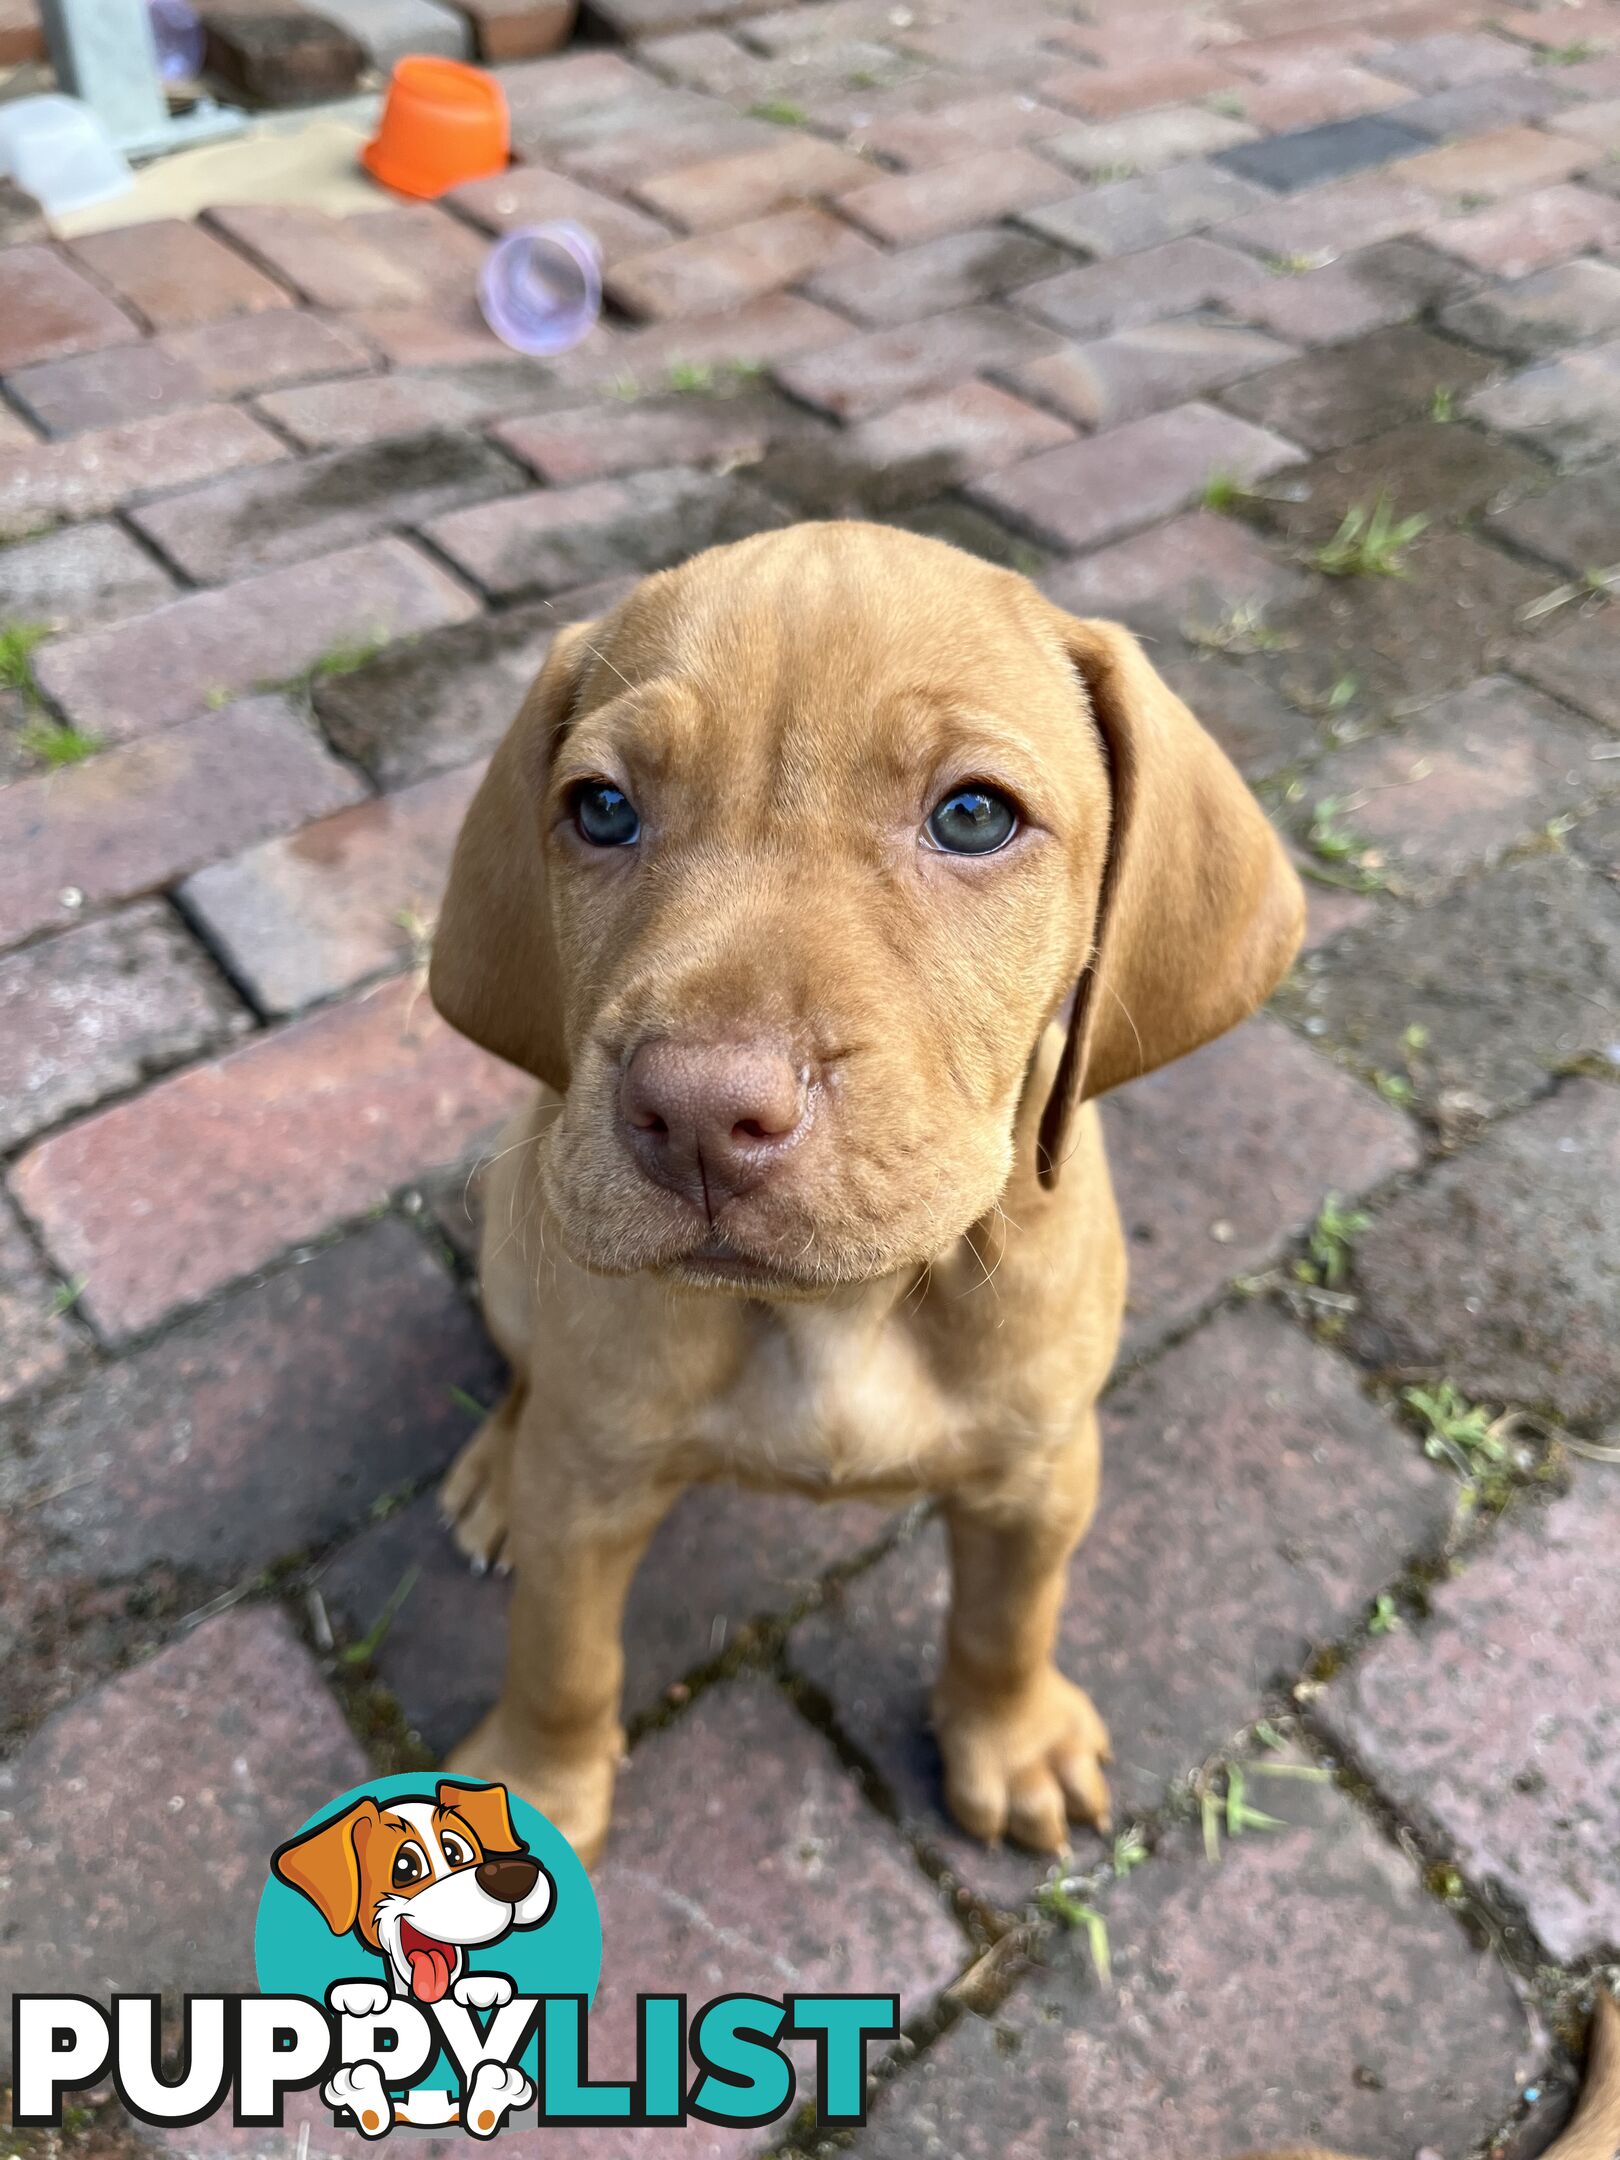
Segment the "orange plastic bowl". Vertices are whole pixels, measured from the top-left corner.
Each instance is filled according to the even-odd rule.
[[[491,73],[441,57],[412,55],[401,59],[394,66],[378,132],[361,153],[363,165],[386,187],[414,197],[435,198],[456,185],[503,171],[508,163],[510,130],[505,94]]]

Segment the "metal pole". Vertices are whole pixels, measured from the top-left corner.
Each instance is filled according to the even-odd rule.
[[[160,80],[154,39],[145,0],[41,0],[41,10],[59,87],[88,104],[105,125],[115,145],[125,151],[162,144],[169,131],[169,115]]]

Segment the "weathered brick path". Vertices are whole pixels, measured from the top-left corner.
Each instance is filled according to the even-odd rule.
[[[206,1988],[239,1982],[268,1849],[365,1766],[427,1763],[488,1699],[501,1647],[503,1587],[457,1571],[430,1488],[499,1380],[469,1298],[466,1173],[524,1084],[438,1025],[420,984],[447,849],[471,785],[555,627],[683,552],[810,511],[881,513],[1017,564],[1070,606],[1125,616],[1256,784],[1316,882],[1312,947],[1269,1015],[1107,1106],[1135,1270],[1130,1359],[1108,1406],[1105,1505],[1074,1574],[1064,1647],[1115,1731],[1121,1843],[1083,1839],[1059,1897],[1034,1861],[969,1845],[944,1820],[923,1707],[944,1589],[934,1528],[709,1493],[682,1507],[636,1587],[629,1635],[634,1742],[601,1889],[609,1954],[597,2067],[624,2063],[634,1987],[900,1987],[910,2021],[858,2153],[1182,2160],[1301,2135],[1384,2156],[1544,2141],[1567,2099],[1580,1986],[1620,1953],[1620,1467],[1620,1176],[1620,601],[1603,602],[1620,535],[1620,6],[1211,0],[1209,6],[837,0],[722,23],[723,8],[647,0],[639,46],[587,48],[507,74],[523,165],[448,202],[352,219],[260,207],[63,246],[22,230],[0,256],[0,1149],[0,1987]],[[551,372],[507,356],[479,329],[470,282],[492,231],[559,213],[591,224],[609,255],[612,323]],[[662,2156],[756,2149],[698,2126],[633,2142]],[[280,2151],[289,2140],[200,2129],[172,2152]],[[80,2135],[109,2152],[133,2137],[104,2106]],[[1113,1978],[1096,1966],[1079,1904],[1105,1923]],[[613,2141],[559,2130],[546,2151],[604,2153]]]

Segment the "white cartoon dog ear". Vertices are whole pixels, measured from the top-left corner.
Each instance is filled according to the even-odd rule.
[[[507,1791],[503,1785],[476,1787],[443,1780],[437,1784],[436,1797],[439,1809],[454,1811],[472,1830],[483,1853],[491,1856],[525,1850],[512,1819]]]
[[[361,1850],[381,1819],[375,1801],[367,1796],[341,1815],[286,1843],[272,1857],[272,1871],[281,1880],[311,1900],[334,1935],[344,1935],[353,1928],[359,1915]]]

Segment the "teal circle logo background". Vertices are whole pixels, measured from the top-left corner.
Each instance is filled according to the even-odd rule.
[[[547,1919],[536,1928],[513,1928],[502,1940],[466,1952],[466,1970],[508,1974],[519,1996],[578,1994],[594,2000],[602,1959],[602,1931],[596,1899],[586,1871],[562,1833],[532,1805],[509,1790],[510,1814],[521,1840],[551,1874],[556,1898]],[[351,1934],[335,1937],[309,1899],[271,1874],[261,1897],[255,1928],[255,1966],[262,1994],[296,1994],[324,2002],[329,1986],[342,1980],[377,1979],[392,1987],[386,1962]],[[434,1796],[437,1773],[403,1773],[370,1780],[341,1793],[288,1833],[289,1838],[321,1825],[368,1796],[380,1803]],[[419,2083],[423,2089],[453,2089],[458,2081],[442,2050]],[[532,2079],[536,2074],[537,2044],[532,2039],[520,2062]]]

